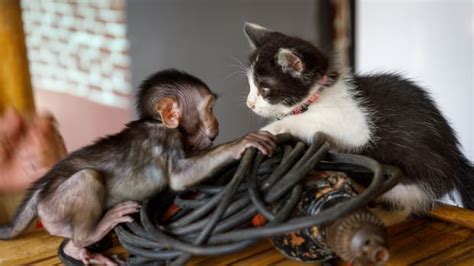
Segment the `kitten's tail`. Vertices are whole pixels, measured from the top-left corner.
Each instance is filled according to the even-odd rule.
[[[460,193],[463,202],[463,206],[468,209],[474,210],[474,167],[469,164],[467,164],[464,173],[465,174],[460,177],[461,179],[461,184],[458,189]]]
[[[13,219],[10,224],[0,226],[0,240],[13,239],[25,230],[26,230],[31,223],[37,215],[38,191],[31,192],[33,193],[28,193],[23,202],[17,210]]]

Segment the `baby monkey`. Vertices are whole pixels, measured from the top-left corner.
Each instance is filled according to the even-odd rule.
[[[137,108],[140,120],[130,122],[122,132],[100,139],[92,144],[74,152],[58,163],[43,177],[33,184],[10,224],[0,227],[0,239],[10,239],[19,235],[38,215],[44,227],[50,234],[70,239],[63,250],[66,254],[86,264],[93,262],[104,264],[116,264],[112,260],[102,255],[89,252],[86,247],[100,240],[118,224],[132,221],[130,215],[139,211],[139,202],[169,187],[173,190],[182,190],[201,181],[217,169],[241,157],[246,148],[254,147],[266,155],[271,156],[276,146],[275,137],[267,132],[250,133],[240,139],[209,149],[218,134],[218,122],[213,113],[213,108],[216,97],[204,82],[193,76],[181,71],[171,69],[158,72],[142,82],[137,95]]]

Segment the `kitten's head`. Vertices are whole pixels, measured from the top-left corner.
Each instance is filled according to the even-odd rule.
[[[328,72],[328,59],[313,45],[307,41],[267,29],[255,24],[245,23],[244,27],[244,31],[249,41],[252,51],[250,55],[250,65],[247,74],[250,87],[250,91],[247,100],[247,106],[260,116],[275,118],[283,115],[289,113],[291,109],[305,99],[309,94],[314,85]]]

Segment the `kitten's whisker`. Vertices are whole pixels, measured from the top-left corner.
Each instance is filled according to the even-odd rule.
[[[234,64],[229,65],[233,67],[234,67],[241,71],[246,73],[246,69],[242,68],[242,66]]]
[[[245,71],[246,72],[248,68],[248,67],[235,57],[231,57],[232,59],[240,65],[241,69]]]
[[[243,78],[242,76],[243,74],[241,70],[236,70],[238,71],[235,71],[226,76],[225,79],[228,79],[233,77],[237,75],[238,75],[240,76],[239,77]],[[240,75],[238,74],[242,74]]]

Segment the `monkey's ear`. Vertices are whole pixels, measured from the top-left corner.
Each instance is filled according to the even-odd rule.
[[[179,126],[181,114],[176,99],[172,97],[164,97],[157,102],[156,107],[157,112],[160,114],[161,120],[164,126],[168,128],[176,128]]]
[[[302,73],[304,70],[304,65],[301,59],[294,53],[290,50],[285,48],[281,48],[278,53],[277,58],[277,62],[281,67],[283,72],[288,73],[292,76],[295,77],[300,77]]]
[[[268,36],[268,35],[273,32],[259,25],[253,23],[245,22],[244,27],[244,32],[247,38],[252,49],[255,49],[261,46],[263,43],[264,38]]]

